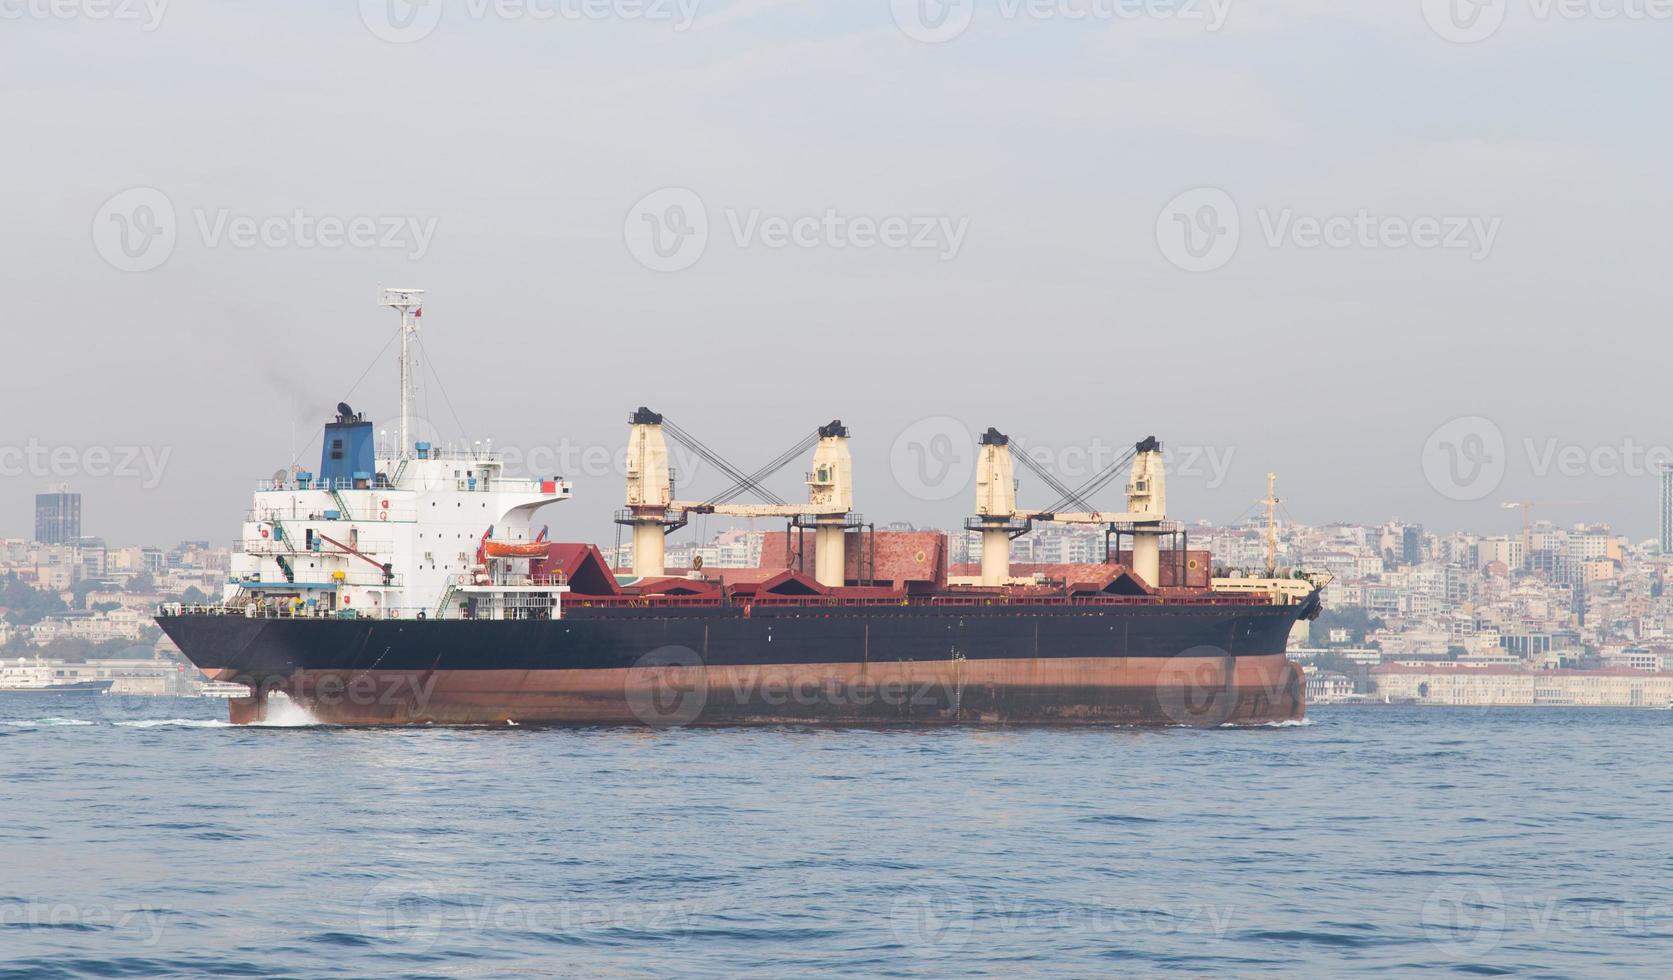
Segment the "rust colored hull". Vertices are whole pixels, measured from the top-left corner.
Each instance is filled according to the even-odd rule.
[[[1281,653],[1263,656],[1104,657],[706,666],[699,663],[608,669],[457,670],[301,670],[265,682],[257,696],[230,702],[231,722],[245,724],[265,721],[272,693],[279,690],[323,723],[351,725],[621,725],[682,726],[809,725],[893,726],[998,725],[1246,726],[1296,721],[1305,717],[1304,683],[1299,669]],[[231,669],[210,672],[220,680],[251,682]]]

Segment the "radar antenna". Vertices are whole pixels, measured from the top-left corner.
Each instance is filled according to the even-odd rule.
[[[401,316],[400,379],[401,414],[400,419],[398,459],[405,459],[412,450],[409,438],[412,379],[410,342],[417,333],[422,313],[423,289],[383,289],[378,305],[398,310]]]

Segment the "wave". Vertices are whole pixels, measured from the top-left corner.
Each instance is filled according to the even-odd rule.
[[[291,699],[282,692],[275,692],[269,699],[267,707],[266,718],[250,727],[282,728],[320,727],[323,723],[304,707]]]
[[[318,727],[324,724],[305,708],[281,694],[275,694],[269,702],[267,716],[264,720],[246,725],[236,725],[224,719],[198,719],[178,718],[156,719],[137,719],[115,722],[117,726],[136,729],[173,728],[202,729],[247,728],[299,728]]]
[[[255,728],[293,728],[318,727],[322,724],[313,720],[301,720],[289,718],[267,720],[246,725],[235,725],[227,720],[171,718],[172,719],[146,719],[115,722],[116,726],[137,729],[176,728],[200,729]]]
[[[1272,728],[1298,728],[1315,726],[1317,722],[1311,718],[1291,719],[1269,722],[1258,725],[1246,725],[1235,723],[1226,723],[1220,727],[1224,728],[1253,728],[1257,727]]]
[[[97,723],[90,721],[58,717],[50,717],[36,720],[9,720],[0,723],[10,727],[73,727],[92,726]]]
[[[191,728],[222,728],[233,727],[229,721],[211,719],[195,719],[174,718],[170,719],[150,719],[121,721],[113,723],[119,727],[142,729],[147,729],[168,727]]]

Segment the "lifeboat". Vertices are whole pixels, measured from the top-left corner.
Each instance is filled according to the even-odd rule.
[[[485,546],[485,552],[488,557],[497,558],[538,558],[545,557],[548,552],[548,546],[543,543],[535,542],[523,543],[488,541]]]

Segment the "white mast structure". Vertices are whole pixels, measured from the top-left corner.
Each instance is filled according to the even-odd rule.
[[[410,441],[410,409],[412,382],[411,342],[419,328],[424,290],[391,288],[383,290],[379,305],[398,310],[401,316],[401,343],[399,359],[400,373],[400,411],[399,446],[395,460],[406,459],[413,450]]]

